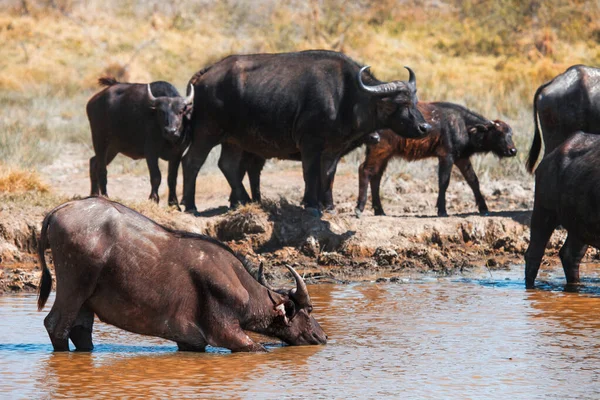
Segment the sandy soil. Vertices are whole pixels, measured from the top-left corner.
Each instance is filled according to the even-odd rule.
[[[303,181],[299,163],[276,161],[267,165],[262,177],[263,204],[245,206],[232,211],[227,209],[229,189],[224,177],[214,166],[202,171],[198,178],[196,200],[199,212],[193,215],[166,209],[166,163],[162,164],[163,180],[160,191],[162,201],[158,208],[145,201],[150,191],[149,178],[141,167],[130,173],[117,164],[108,168],[108,193],[114,199],[123,201],[167,226],[211,235],[223,240],[255,262],[264,261],[268,278],[282,279],[284,268],[276,267],[289,262],[313,282],[395,279],[418,274],[451,275],[479,269],[507,268],[511,265],[523,263],[522,256],[528,245],[530,212],[533,198],[533,179],[525,181],[507,180],[493,181],[480,177],[483,192],[491,212],[491,216],[478,216],[471,190],[457,173],[453,176],[447,196],[449,218],[436,217],[437,177],[434,163],[424,163],[423,167],[432,171],[419,173],[427,178],[415,179],[406,174],[387,173],[382,186],[383,205],[388,215],[383,217],[374,216],[369,203],[362,218],[355,218],[354,211],[358,185],[355,165],[342,164],[336,177],[334,190],[337,212],[319,219],[309,215],[299,205],[303,189]],[[37,244],[36,236],[48,206],[33,206],[25,209],[13,204],[0,206],[0,291],[35,290],[39,272],[34,254]],[[56,194],[67,197],[86,196],[89,192],[88,162],[90,150],[80,145],[70,145],[64,150],[62,158],[41,172]],[[548,247],[549,256],[555,254],[565,234],[557,232]],[[180,176],[179,195],[182,189]]]

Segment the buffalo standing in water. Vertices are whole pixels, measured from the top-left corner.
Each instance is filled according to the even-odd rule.
[[[184,181],[183,201],[187,211],[195,210],[195,188],[197,175],[211,149],[216,145],[222,143],[230,147],[228,161],[218,164],[232,188],[233,203],[250,201],[249,197],[242,184],[244,169],[241,164],[244,150],[264,158],[294,159],[300,155],[305,183],[304,203],[307,208],[333,210],[332,184],[339,159],[357,140],[380,128],[390,128],[408,137],[421,137],[427,134],[430,127],[416,107],[416,78],[411,69],[409,81],[382,82],[376,79],[363,67],[343,54],[330,51],[305,51],[295,53],[240,55],[230,56],[194,75],[190,81],[195,86],[194,113],[192,119],[193,138],[191,147],[183,159]]]
[[[533,140],[526,165],[528,170],[532,172],[541,150],[542,136],[545,147],[545,153],[548,154],[567,139],[575,131],[582,131],[596,134],[600,134],[600,69],[581,65],[576,65],[570,67],[564,72],[538,88],[533,98],[533,113],[535,129]]]
[[[92,350],[92,330],[95,313],[102,321],[134,333],[160,337],[176,342],[180,350],[203,351],[207,345],[222,347],[237,351],[264,351],[263,347],[250,339],[243,330],[248,330],[276,337],[291,345],[325,344],[327,337],[311,313],[313,307],[305,283],[296,271],[288,266],[296,281],[296,288],[289,291],[281,290],[275,291],[259,283],[245,268],[244,261],[225,245],[206,236],[167,229],[127,207],[103,198],[93,197],[66,203],[54,209],[44,218],[39,245],[39,256],[42,268],[38,308],[43,309],[51,289],[52,279],[45,260],[44,250],[50,245],[56,271],[57,289],[55,302],[44,323],[55,351],[69,351],[69,337],[78,350]]]
[[[531,231],[530,244],[525,254],[526,267],[525,272],[526,288],[533,288],[546,245],[556,227],[562,225],[568,232],[567,238],[559,253],[567,283],[571,284],[579,282],[579,265],[589,245],[600,248],[600,188],[598,184],[600,180],[600,136],[581,132],[577,132],[543,159],[535,173],[536,178],[534,207],[531,219]]]
[[[107,87],[89,100],[86,108],[91,130],[95,155],[90,160],[91,195],[100,195],[107,196],[107,167],[117,154],[121,153],[133,159],[145,158],[149,169],[151,185],[150,199],[159,203],[158,189],[161,182],[161,174],[158,164],[159,157],[169,161],[168,173],[169,205],[179,207],[176,192],[177,173],[185,147],[189,145],[190,137],[186,133],[187,121],[191,116],[193,109],[194,89],[190,87],[190,94],[185,98],[181,97],[175,87],[169,83],[161,81],[145,84],[121,83],[110,77],[99,78],[99,83]]]

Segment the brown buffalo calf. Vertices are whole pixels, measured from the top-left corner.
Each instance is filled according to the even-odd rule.
[[[432,126],[431,134],[421,139],[406,139],[389,130],[380,131],[380,143],[367,145],[366,160],[359,166],[359,197],[355,212],[359,217],[366,205],[368,184],[371,184],[372,198],[375,215],[385,215],[379,194],[381,178],[390,159],[394,157],[399,157],[411,161],[434,157],[439,158],[439,191],[437,206],[439,216],[447,216],[445,196],[449,184],[452,166],[456,164],[474,193],[476,202],[481,214],[488,214],[488,208],[480,190],[479,182],[469,158],[474,154],[492,152],[499,157],[511,157],[516,155],[517,151],[512,140],[512,128],[501,120],[491,121],[457,104],[442,102],[419,102],[418,109]]]

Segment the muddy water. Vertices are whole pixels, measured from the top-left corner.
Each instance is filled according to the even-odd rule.
[[[586,283],[579,293],[563,292],[561,275],[547,276],[548,282],[540,290],[526,291],[520,278],[521,271],[497,273],[484,279],[434,279],[382,284],[322,285],[310,287],[317,317],[331,338],[328,346],[286,347],[271,345],[268,354],[228,354],[218,348],[204,354],[179,353],[172,343],[126,333],[101,323],[96,323],[94,334],[96,349],[93,353],[52,353],[42,322],[45,313],[35,312],[35,297],[31,295],[0,297],[0,396],[8,398],[144,397],[259,398],[522,398],[600,398],[600,279],[595,271],[585,271]]]

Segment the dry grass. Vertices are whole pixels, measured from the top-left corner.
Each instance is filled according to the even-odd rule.
[[[490,2],[449,0],[444,2],[383,0],[378,2],[348,2],[340,0],[289,1],[279,2],[274,0],[206,2],[183,0],[166,3],[150,0],[133,2],[56,0],[52,2],[29,0],[0,0],[0,70],[0,162],[13,166],[41,168],[60,155],[60,144],[68,142],[90,143],[85,107],[88,98],[98,89],[95,82],[98,76],[107,72],[129,81],[167,80],[183,90],[189,78],[199,69],[231,53],[276,52],[320,48],[340,50],[362,63],[368,63],[381,79],[406,78],[405,64],[416,70],[420,99],[429,101],[443,100],[461,103],[491,118],[503,119],[512,124],[520,154],[516,159],[500,161],[491,156],[477,157],[474,165],[482,176],[527,176],[523,164],[532,132],[531,102],[534,91],[542,83],[576,63],[596,65],[599,61],[600,7],[596,2],[570,2],[563,0],[517,2],[513,0]],[[424,169],[420,163],[398,163],[393,169],[395,173],[419,175]],[[122,169],[144,174],[145,166],[119,161]],[[353,170],[362,157],[360,151],[346,157],[346,165]],[[208,163],[214,167],[216,155]]]
[[[7,168],[0,165],[0,193],[20,193],[32,191],[43,193],[50,191],[48,185],[42,181],[38,173],[34,171],[26,170],[22,170],[11,168]]]

